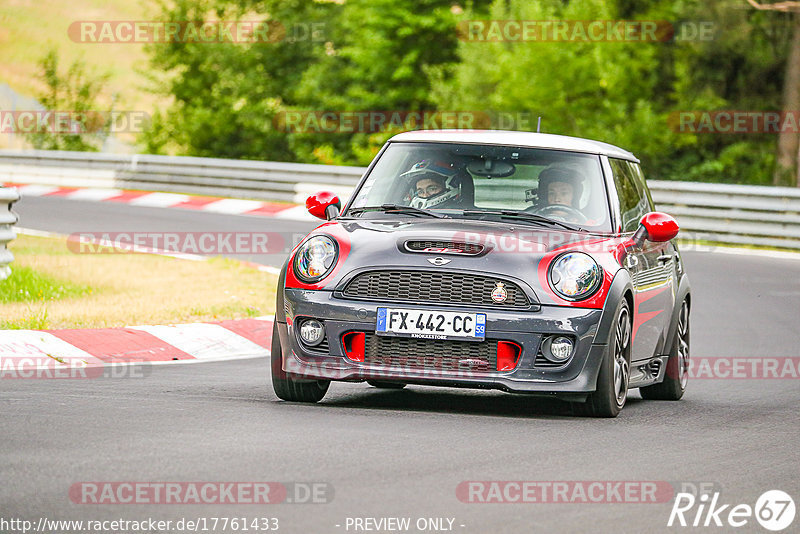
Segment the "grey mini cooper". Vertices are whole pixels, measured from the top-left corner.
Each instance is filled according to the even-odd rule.
[[[334,193],[322,192],[308,198],[309,212],[325,221],[294,248],[280,274],[271,355],[272,384],[279,399],[301,402],[320,402],[332,381],[365,382],[379,388],[401,388],[408,384],[493,389],[522,394],[554,396],[572,402],[578,414],[607,417],[619,415],[630,388],[639,388],[645,399],[679,400],[688,381],[690,287],[675,240],[679,227],[671,216],[655,211],[638,159],[623,149],[597,141],[536,133],[492,131],[421,131],[399,134],[388,141],[366,171],[344,208]]]

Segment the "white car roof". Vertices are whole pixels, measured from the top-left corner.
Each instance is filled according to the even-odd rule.
[[[611,144],[582,138],[540,133],[513,131],[491,130],[420,130],[406,132],[395,135],[388,141],[393,142],[429,142],[503,145],[532,148],[542,148],[596,154],[638,162],[640,161],[631,153]]]

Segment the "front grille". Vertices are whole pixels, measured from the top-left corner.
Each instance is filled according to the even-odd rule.
[[[406,242],[406,246],[409,251],[422,252],[426,249],[450,249],[449,253],[460,253],[470,255],[476,255],[481,253],[484,249],[483,245],[472,243],[456,242],[452,241],[430,240],[411,240]]]
[[[497,343],[492,341],[476,342],[467,341],[435,340],[379,336],[375,334],[366,333],[365,363],[371,365],[416,370],[465,371],[481,371],[486,372],[497,371]]]
[[[403,301],[464,304],[497,307],[529,307],[529,301],[523,292],[516,284],[496,278],[483,276],[440,272],[387,270],[366,272],[355,277],[344,290],[345,297]],[[502,283],[507,295],[506,301],[500,303],[494,302],[491,294],[498,287],[498,283]]]

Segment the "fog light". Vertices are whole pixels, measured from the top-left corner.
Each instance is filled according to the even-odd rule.
[[[300,337],[305,344],[311,346],[315,346],[321,343],[324,336],[324,329],[321,322],[313,319],[310,319],[303,322],[300,328]]]
[[[547,359],[556,362],[562,362],[567,360],[571,356],[573,345],[572,339],[564,336],[553,336],[555,337],[550,337],[545,341],[543,353]]]

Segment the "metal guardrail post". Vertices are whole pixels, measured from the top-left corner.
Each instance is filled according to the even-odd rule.
[[[13,229],[13,225],[17,222],[18,218],[16,214],[11,210],[11,206],[20,198],[18,191],[14,188],[10,188],[0,187],[0,280],[5,280],[11,273],[10,264],[14,258],[13,254],[7,248],[8,243],[17,236]]]

